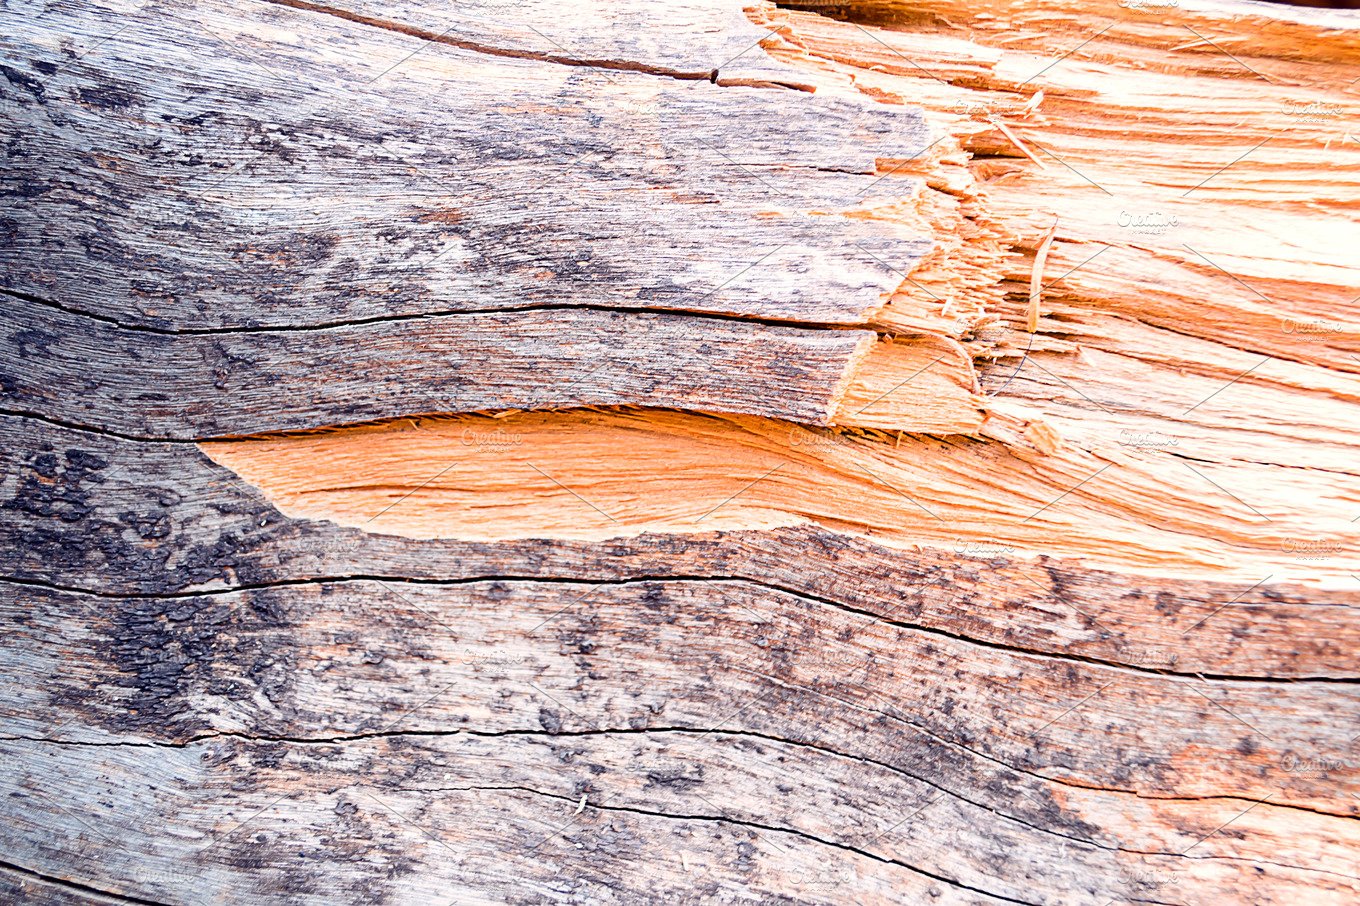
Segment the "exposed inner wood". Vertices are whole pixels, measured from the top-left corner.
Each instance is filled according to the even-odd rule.
[[[980,393],[973,364],[963,347],[952,339],[926,336],[913,338],[884,337],[870,345],[861,361],[848,368],[832,414],[823,424],[947,435],[976,433],[984,424],[986,403]]]
[[[1003,441],[873,433],[825,433],[773,420],[646,411],[524,413],[501,418],[470,416],[262,439],[202,444],[204,452],[260,489],[286,514],[410,537],[497,541],[522,537],[602,540],[648,533],[772,528],[809,522],[869,536],[892,546],[994,544],[1026,557],[1039,553],[1077,555],[1098,566],[1173,575],[1199,574],[1330,583],[1349,582],[1349,558],[1360,552],[1360,533],[1340,527],[1342,506],[1360,499],[1322,500],[1311,506],[1281,496],[1255,497],[1268,516],[1225,493],[1205,493],[1200,482],[1252,486],[1272,475],[1272,466],[1238,462],[1229,468],[1176,464],[1175,454],[1110,440],[1096,455],[1070,446],[1041,450],[1025,439],[1023,424],[996,416],[981,430]],[[1317,560],[1302,555],[1312,545],[1327,549]]]
[[[890,104],[922,104],[944,147],[967,151],[983,219],[1022,250],[1004,271],[1005,296],[987,306],[1004,325],[983,338],[1013,357],[1027,347],[1064,377],[1062,352],[1093,346],[1143,352],[1151,345],[1112,335],[1111,315],[1148,324],[1163,354],[1189,367],[1199,359],[1193,352],[1178,355],[1185,336],[1331,370],[1360,372],[1360,325],[1354,309],[1360,283],[1352,264],[1360,235],[1360,144],[1347,128],[1360,114],[1360,96],[1347,72],[1360,58],[1354,13],[1309,13],[1332,27],[1291,23],[1272,8],[1252,17],[1209,4],[1148,8],[1110,2],[1082,7],[1100,19],[1074,18],[1062,3],[884,3],[855,4],[856,14],[892,27],[840,23],[810,12],[765,11],[758,20],[782,28],[768,49],[780,59],[820,69],[831,90],[856,91]],[[1042,337],[1032,348],[1021,330],[1033,252],[1057,216],[1059,227],[1047,269]]]

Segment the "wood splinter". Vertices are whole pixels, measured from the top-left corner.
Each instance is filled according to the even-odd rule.
[[[1055,216],[1054,222],[1042,239],[1037,250],[1033,269],[1031,274],[1029,300],[1027,312],[1027,330],[1031,333],[1036,332],[1038,327],[1042,277],[1050,248],[1054,239],[1059,219]]]

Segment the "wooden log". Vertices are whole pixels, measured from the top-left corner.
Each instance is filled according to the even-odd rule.
[[[1360,899],[1358,523],[1354,201],[1360,150],[1338,126],[1359,111],[1347,74],[1360,48],[1353,17],[1243,3],[889,2],[742,4],[726,0],[545,4],[252,0],[247,5],[60,1],[0,10],[0,115],[20,138],[5,145],[0,222],[0,629],[0,900],[47,903],[711,903],[1340,904]]]

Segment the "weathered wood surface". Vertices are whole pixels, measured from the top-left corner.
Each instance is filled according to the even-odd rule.
[[[1150,797],[1244,797],[1346,816],[1358,813],[1350,792],[1360,789],[1360,771],[1346,763],[1326,772],[1288,773],[1288,761],[1344,761],[1353,723],[1309,724],[1310,714],[1356,715],[1360,695],[1353,683],[1240,678],[1209,680],[1173,671],[1138,670],[974,641],[741,580],[657,578],[601,584],[563,581],[486,580],[428,584],[399,580],[359,579],[170,598],[122,598],[4,586],[0,599],[22,642],[4,655],[5,673],[16,685],[25,672],[52,677],[44,688],[21,689],[3,718],[16,736],[39,736],[57,726],[73,742],[149,737],[174,743],[222,732],[283,738],[349,736],[369,733],[452,684],[457,690],[424,705],[403,729],[429,732],[446,725],[491,731],[516,728],[513,694],[493,687],[498,656],[512,675],[539,685],[521,690],[577,730],[571,709],[604,707],[619,724],[703,727],[775,683],[791,699],[786,712],[768,703],[758,719],[762,726],[800,727],[812,715],[798,716],[820,692],[841,697],[842,705],[904,714],[939,737],[976,744],[981,756],[1075,786],[1114,789]],[[1203,758],[1204,750],[1229,743],[1233,759]],[[1133,760],[1110,757],[1112,751],[1138,752]],[[1083,700],[1059,725],[1056,717]],[[846,738],[823,727],[828,741]],[[864,739],[882,754],[882,740]]]
[[[186,440],[306,429],[437,412],[608,406],[643,406],[759,415],[812,424],[880,424],[905,430],[968,430],[968,421],[948,416],[949,408],[978,411],[970,401],[971,364],[954,341],[925,338],[878,351],[874,332],[862,330],[808,330],[693,316],[576,309],[444,316],[320,329],[179,335],[124,328],[27,300],[6,297],[8,332],[0,338],[0,407],[139,438]],[[863,365],[882,388],[856,391],[862,405],[843,412],[841,398],[867,381]]]
[[[948,901],[1099,902],[1122,897],[1184,902],[1170,891],[1279,903],[1352,899],[1356,772],[1348,741],[1356,722],[1354,594],[1145,582],[1137,592],[1084,569],[927,554],[906,557],[819,531],[744,538],[648,539],[609,545],[416,543],[284,520],[190,445],[138,443],[17,420],[3,495],[6,546],[23,550],[22,584],[4,583],[6,730],[7,779],[5,851],[28,871],[163,903],[250,899],[328,902],[451,896],[456,903],[785,897],[792,902],[913,902],[935,889]],[[1310,672],[1332,657],[1341,683],[1285,682],[1291,662]]]
[[[421,313],[574,305],[700,311],[813,323],[864,324],[931,245],[931,237],[882,217],[845,217],[841,212],[870,208],[894,181],[875,175],[875,160],[910,159],[927,147],[926,129],[917,111],[784,89],[735,87],[489,55],[316,13],[262,3],[171,4],[138,10],[117,3],[49,4],[40,19],[8,14],[0,51],[6,59],[3,108],[25,141],[9,145],[0,190],[12,203],[0,224],[6,287],[125,322],[173,329],[327,324]]]
[[[933,629],[963,634],[981,643],[1163,671],[1214,676],[1353,678],[1360,662],[1360,626],[1355,621],[1354,592],[1292,586],[1126,577],[1054,558],[1025,562],[1012,559],[1002,547],[961,539],[952,546],[905,553],[813,527],[763,532],[637,537],[601,545],[530,539],[495,546],[447,540],[420,541],[340,527],[330,522],[284,519],[250,486],[188,444],[142,443],[0,416],[0,434],[8,457],[0,516],[0,542],[13,554],[6,575],[25,583],[85,593],[162,597],[359,576],[453,582],[496,577],[610,581],[691,576],[742,580]]]
[[[1036,176],[989,123],[963,142],[976,166],[926,128],[960,96],[990,104],[1086,35],[1020,66],[990,38],[1022,49],[1083,22],[1051,4],[926,4],[908,32],[851,25],[711,0],[666,4],[298,3],[3,5],[0,112],[20,137],[5,146],[0,349],[0,689],[0,899],[52,903],[1071,903],[1355,903],[1360,842],[1360,601],[1343,563],[1355,540],[1353,329],[1282,329],[1343,316],[1346,167],[1331,182],[1225,173],[1204,236],[1232,235],[1265,215],[1290,250],[1229,261],[1282,306],[1274,311],[1220,272],[1122,235],[1075,200],[1084,183],[1060,165]],[[1010,389],[970,439],[842,435],[771,422],[779,435],[884,458],[937,497],[955,488],[977,518],[929,517],[915,547],[848,534],[849,491],[809,526],[576,541],[522,535],[499,543],[401,537],[288,514],[189,440],[444,411],[629,403],[827,423],[848,356],[867,326],[944,336],[894,346],[969,350],[988,389]],[[1144,93],[1086,89],[1094,64],[1072,53],[1072,73],[1050,81],[1042,141],[1086,172],[1105,132],[1140,150],[1109,162],[1112,170],[1163,167],[1140,136],[1090,108],[1135,109]],[[1310,61],[1346,62],[1353,40],[1266,26],[1248,41],[1294,104],[1314,85]],[[1016,337],[1033,255],[997,252],[1046,231],[1058,206],[1063,220],[1049,267],[1068,272],[1096,242],[1112,244],[1110,268],[1078,269],[1043,298],[1039,334]],[[1214,163],[1240,107],[1208,111],[1232,60],[1198,58],[1195,165]],[[1182,489],[1148,431],[1188,442],[1184,459],[1251,502]],[[1110,7],[1118,24],[1091,51],[1163,36],[1140,9]],[[998,513],[1029,516],[1033,534],[1067,556],[1016,550],[996,537]],[[687,479],[661,451],[630,493],[642,500]],[[1182,537],[1139,575],[1109,568],[1149,538]],[[1249,580],[1214,580],[1197,555],[1239,551]],[[1291,136],[1268,174],[1333,159]],[[300,466],[359,477],[373,445]],[[884,368],[847,394],[856,407],[899,389]],[[416,485],[441,476],[400,474],[392,506],[422,506]],[[976,389],[966,353],[947,385]],[[1169,155],[1172,185],[1204,176]],[[635,416],[654,425],[700,417],[651,410]],[[486,487],[501,480],[509,458],[481,466]],[[1184,59],[1159,47],[1149,78]],[[1067,544],[1082,531],[1108,549]]]
[[[137,877],[145,894],[176,902],[189,884],[221,893],[218,901],[273,900],[286,890],[292,902],[381,901],[476,903],[566,901],[966,903],[1104,902],[1114,898],[1168,901],[1180,885],[1218,897],[1255,896],[1255,902],[1347,902],[1346,820],[1278,809],[1292,834],[1276,835],[1250,865],[1229,856],[1215,829],[1252,806],[1250,801],[1157,803],[1094,793],[1065,795],[1063,804],[997,765],[961,769],[917,743],[925,779],[883,763],[756,732],[704,727],[692,732],[605,728],[585,733],[454,734],[306,743],[259,743],[232,738],[170,748],[56,746],[39,742],[5,743],[4,755],[44,761],[44,787],[6,798],[5,811],[42,815],[44,796],[88,795],[81,836],[100,843],[101,858],[89,872],[111,887]],[[43,825],[18,819],[31,836],[18,855],[40,865],[72,844],[75,832],[35,833]],[[1239,833],[1265,842],[1271,805],[1265,802],[1240,817]],[[876,717],[824,706],[809,713],[852,732]],[[119,819],[167,830],[156,838],[118,836],[119,847],[98,836],[119,834]],[[997,789],[991,803],[949,795],[955,780]],[[1123,811],[1128,816],[1094,836],[1083,819],[1109,820]],[[779,791],[790,775],[803,779],[796,804]],[[125,799],[117,814],[97,804],[112,794]],[[1320,867],[1311,871],[1290,866],[1301,857]],[[1305,836],[1324,852],[1300,850]],[[903,727],[901,738],[930,738]],[[1035,830],[1035,817],[1058,831]],[[944,881],[937,872],[974,881]],[[855,798],[875,805],[857,810]]]
[[[951,879],[951,893],[988,892],[1013,902],[1087,902],[1132,893],[1151,876],[1202,893],[1286,903],[1330,885],[1336,897],[1352,896],[1356,771],[1344,754],[1353,723],[1309,725],[1309,714],[1357,712],[1354,685],[1204,681],[993,651],[743,582],[647,580],[610,586],[563,582],[479,581],[438,587],[382,579],[281,587],[204,597],[93,599],[67,593],[5,590],[6,617],[23,641],[6,652],[5,674],[53,676],[4,714],[13,736],[3,747],[17,793],[3,799],[7,826],[20,839],[6,849],[41,874],[60,874],[71,851],[91,845],[101,852],[97,886],[177,901],[175,874],[206,878],[205,889],[232,896],[294,895],[321,902],[325,877],[348,897],[413,896],[451,882],[498,901],[518,899],[484,873],[514,871],[524,892],[565,858],[577,893],[623,901],[682,886],[684,875],[623,868],[668,852],[705,868],[696,886],[744,882],[759,899],[763,880],[781,869],[764,863],[788,858],[804,872],[823,859],[838,867],[835,894],[806,887],[807,879],[765,881],[795,901],[907,899],[926,880],[860,857]],[[715,841],[638,849],[633,834],[666,837],[693,819],[722,825],[756,849]],[[572,817],[584,794],[591,811],[581,827],[544,852],[536,845]],[[418,847],[389,875],[392,834]],[[619,810],[652,816],[642,827],[609,823]],[[55,806],[94,783],[85,805]],[[1236,816],[1243,823],[1220,840],[1212,832]]]
[[[135,897],[126,898],[107,895],[92,889],[68,884],[59,884],[28,871],[5,864],[0,864],[0,895],[10,901],[41,906],[73,906],[77,904],[97,904],[101,906],[138,901]]]

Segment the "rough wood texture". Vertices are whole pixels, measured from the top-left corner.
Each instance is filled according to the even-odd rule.
[[[4,408],[139,438],[192,439],[296,430],[438,412],[609,406],[645,406],[758,415],[811,424],[871,425],[911,431],[967,432],[981,425],[980,399],[973,395],[971,362],[954,341],[938,337],[880,345],[871,331],[795,329],[711,318],[577,309],[438,317],[311,330],[175,335],[123,328],[25,300],[9,298],[10,333],[0,338],[0,361],[14,365],[0,371]]]
[[[1357,775],[1309,752],[1343,751],[1349,729],[1337,723],[1303,739],[1297,723],[1320,709],[1355,710],[1354,686],[1202,681],[998,653],[742,583],[644,581],[609,587],[493,581],[447,586],[361,581],[176,599],[99,600],[53,592],[29,599],[45,616],[25,625],[24,667],[62,676],[47,701],[28,700],[9,721],[20,736],[35,717],[61,744],[34,737],[4,745],[21,794],[6,800],[8,827],[23,832],[22,863],[53,874],[82,836],[113,836],[125,821],[144,832],[102,859],[99,887],[127,884],[134,863],[211,878],[212,889],[259,897],[281,886],[305,896],[337,860],[373,865],[350,880],[349,895],[406,897],[444,883],[495,891],[486,874],[499,865],[529,888],[569,857],[575,890],[595,877],[623,901],[684,887],[684,874],[627,871],[628,862],[669,852],[703,867],[690,895],[741,883],[821,899],[800,881],[779,878],[784,857],[805,870],[825,859],[843,876],[836,894],[895,901],[942,876],[965,888],[1020,902],[1119,894],[1139,870],[1215,895],[1252,891],[1259,902],[1292,902],[1326,882],[1354,897],[1347,875],[1356,838],[1352,807],[1334,799]],[[49,802],[93,781],[117,797],[117,814],[89,806],[74,825]],[[722,843],[661,843],[693,820],[721,824]],[[1196,843],[1249,808],[1232,836]],[[591,814],[557,839],[584,794]],[[31,833],[46,822],[69,827],[70,839]],[[649,816],[643,826],[612,824],[619,811]],[[111,660],[123,680],[95,691]],[[376,867],[395,861],[404,867],[385,880]],[[1231,739],[1233,758],[1205,757]],[[173,901],[174,885],[141,887]],[[249,832],[233,839],[232,828],[254,814]],[[927,877],[889,867],[903,861]]]
[[[13,132],[0,173],[0,630],[0,900],[43,903],[702,903],[1345,904],[1360,901],[1360,577],[1354,215],[1360,145],[1331,129],[1355,109],[1355,20],[1236,4],[905,3],[816,4],[821,14],[719,0],[440,5],[428,0],[137,4],[0,1],[0,115]]]
[[[864,323],[930,244],[930,236],[884,218],[840,216],[845,211],[868,211],[893,182],[875,175],[875,160],[907,159],[923,151],[925,128],[919,113],[777,88],[757,89],[489,55],[314,13],[252,1],[244,5],[174,3],[136,11],[120,5],[52,3],[41,20],[10,16],[0,50],[8,60],[5,107],[27,141],[9,149],[2,192],[17,201],[3,220],[6,287],[121,321],[175,329],[253,325],[314,325],[422,313],[574,305],[702,311],[814,323]]]
[[[63,727],[62,742],[130,738],[182,742],[220,733],[289,738],[364,736],[419,705],[402,732],[486,731],[518,727],[532,701],[556,713],[549,729],[585,730],[580,720],[633,727],[681,725],[701,732],[775,680],[789,701],[760,708],[759,726],[803,727],[796,714],[821,692],[833,695],[827,706],[908,715],[943,738],[975,744],[979,756],[1066,784],[1170,798],[1233,796],[1347,816],[1355,810],[1334,795],[1357,787],[1360,773],[1344,766],[1322,773],[1286,771],[1290,755],[1342,751],[1352,734],[1348,724],[1319,725],[1304,737],[1297,724],[1327,707],[1353,713],[1359,693],[1353,685],[1312,680],[1203,679],[990,645],[741,580],[651,579],[608,583],[502,580],[423,584],[399,580],[359,579],[164,599],[107,597],[5,586],[6,619],[37,611],[23,626],[23,646],[6,655],[7,673],[52,671],[49,688],[26,690],[5,717],[18,735],[41,735],[40,728]],[[1205,745],[1231,738],[1233,759],[1201,759]],[[852,745],[859,752],[885,754],[879,730]],[[1140,707],[1161,713],[1163,721],[1129,721]],[[1109,757],[1122,749],[1146,754],[1142,763]],[[1090,696],[1058,725],[1057,715]],[[124,675],[120,683],[103,682],[112,670]]]
[[[354,576],[438,581],[501,577],[615,580],[689,575],[744,579],[888,617],[900,613],[940,631],[963,626],[978,641],[1146,668],[1215,675],[1346,678],[1355,675],[1357,651],[1352,593],[1278,584],[1257,584],[1123,577],[1046,556],[1031,562],[1010,559],[1002,546],[965,541],[906,554],[849,536],[810,527],[772,531],[673,536],[649,535],[603,545],[537,540],[487,545],[449,540],[418,541],[339,527],[331,522],[283,519],[253,488],[188,445],[131,442],[22,419],[0,418],[5,449],[13,451],[0,516],[0,538],[15,555],[10,575],[25,583],[90,593],[158,597]]]

